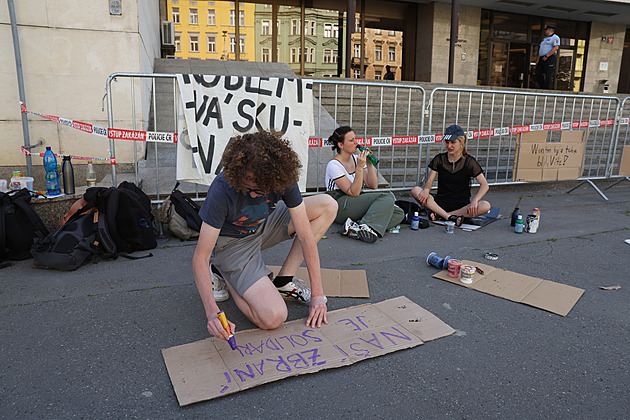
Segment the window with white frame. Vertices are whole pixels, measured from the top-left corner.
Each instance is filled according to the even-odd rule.
[[[333,50],[333,63],[337,63],[338,61],[338,50],[334,49],[336,50]]]
[[[393,30],[389,30],[388,32],[388,36],[395,36],[395,31]]]
[[[380,29],[375,29],[375,33],[376,35],[380,35],[382,34],[382,30]]]
[[[390,46],[389,49],[388,60],[391,62],[395,62],[396,60],[396,56],[395,47]]]
[[[354,44],[353,48],[354,52],[354,57],[356,58],[360,58],[361,56],[361,45],[359,44]]]
[[[207,34],[207,52],[210,53],[215,53],[217,52],[216,48],[216,44],[217,34],[215,33],[210,33],[212,34]]]
[[[339,34],[339,29],[338,25],[333,25],[333,36],[334,38],[338,38]]]
[[[261,35],[270,35],[270,21],[268,20],[262,20],[261,23]]]
[[[240,35],[239,40],[239,50],[240,54],[245,54],[245,43],[246,45],[245,35]]]
[[[177,52],[181,52],[181,32],[175,32],[174,39],[175,47],[175,51]]]
[[[210,26],[216,26],[216,22],[215,9],[208,9],[207,14],[207,25]]]
[[[231,53],[235,53],[236,43],[235,36],[233,33],[229,38],[229,52]]]
[[[175,24],[180,24],[180,12],[179,7],[173,7],[172,10],[172,20],[174,23]]]
[[[332,37],[332,24],[324,24],[324,36],[325,38],[329,38]]]
[[[375,45],[374,56],[375,61],[382,61],[382,45]]]
[[[323,52],[323,63],[332,63],[332,50],[330,49],[324,49]]]
[[[245,11],[243,10],[239,10],[239,26],[245,26]]]
[[[261,52],[262,62],[270,62],[271,60],[270,48],[262,48]]]
[[[233,9],[231,9],[229,13],[229,25],[231,26],[235,26],[235,10]]]
[[[189,23],[192,25],[198,25],[198,9],[194,8],[190,8],[192,9],[189,9]]]
[[[299,62],[299,48],[291,48],[290,52],[291,56],[290,57],[290,61],[291,63],[295,63]]]
[[[199,33],[189,33],[189,50],[191,53],[194,52],[199,52]]]
[[[377,80],[381,80],[382,78],[382,71],[378,70],[380,71],[375,71],[375,79]]]
[[[353,72],[353,77],[357,79],[360,78],[361,78],[361,74],[359,69],[354,69]]]
[[[314,58],[315,50],[314,48],[309,48],[311,49],[307,49],[308,54],[306,62],[312,63],[314,62]]]
[[[291,35],[300,35],[300,21],[297,19],[292,19],[291,22]]]
[[[316,35],[315,31],[316,25],[316,21],[310,21],[306,20],[305,23],[304,31],[305,35],[310,36]]]

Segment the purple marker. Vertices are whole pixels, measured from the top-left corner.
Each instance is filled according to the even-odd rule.
[[[235,336],[231,333],[230,328],[228,324],[227,319],[224,313],[224,311],[221,311],[217,313],[219,319],[222,325],[225,330],[229,335],[228,340],[228,342],[232,350],[236,350]]]

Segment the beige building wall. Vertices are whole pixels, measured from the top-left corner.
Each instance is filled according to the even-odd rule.
[[[595,93],[603,93],[603,87],[602,80],[606,80],[609,87],[608,93],[616,93],[618,89],[619,75],[620,73],[626,27],[625,25],[616,25],[599,22],[592,22],[591,27],[590,36],[585,73],[584,88],[584,92]],[[612,36],[612,43],[602,42],[603,38],[609,39]],[[602,69],[602,65],[608,69]]]
[[[477,7],[461,6],[459,15],[460,25],[455,51],[454,77],[453,84],[475,86],[477,82],[481,9]],[[437,83],[447,83],[448,79],[451,15],[451,6],[447,3],[433,3],[432,42],[433,48],[431,54],[431,77],[430,82]]]
[[[108,75],[117,72],[152,72],[154,59],[160,55],[160,26],[158,0],[122,1],[122,15],[110,15],[109,1],[51,0],[15,0],[15,10],[22,61],[26,105],[30,111],[72,119],[104,127],[108,127],[106,103],[102,111],[102,102]],[[25,159],[18,149],[24,142],[19,104],[19,95],[14,52],[7,2],[0,7],[0,56],[6,57],[0,71],[0,129],[3,134],[0,166],[25,166]],[[57,153],[96,157],[108,157],[109,143],[108,139],[79,131],[29,114],[30,144],[44,143],[31,151],[35,153],[44,151],[48,145]],[[121,78],[113,87],[114,127],[131,129],[135,126],[131,116],[131,83]],[[139,81],[135,86],[136,130],[146,129],[150,102],[150,85]],[[132,162],[134,146],[140,149],[145,145],[136,142],[118,141],[115,147],[117,163]],[[42,159],[34,156],[33,165],[42,165]]]

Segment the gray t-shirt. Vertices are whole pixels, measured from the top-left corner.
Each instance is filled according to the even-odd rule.
[[[302,203],[302,197],[297,183],[283,191],[273,192],[267,195],[254,198],[248,193],[244,194],[236,190],[228,183],[222,171],[213,181],[209,188],[206,198],[199,212],[201,219],[213,227],[220,230],[220,236],[225,236],[237,238],[246,236],[255,232],[258,227],[263,223],[275,209],[278,201],[283,200],[288,208],[293,208]]]

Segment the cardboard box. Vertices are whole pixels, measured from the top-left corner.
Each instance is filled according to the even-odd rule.
[[[334,297],[348,297],[369,298],[369,289],[365,270],[349,270],[321,269],[322,284],[325,296]],[[295,277],[303,280],[310,288],[310,280],[308,275],[308,271],[306,267],[299,267]],[[279,271],[281,267],[276,266],[267,267],[272,270],[275,276]]]
[[[421,345],[425,342],[453,334],[456,331],[428,311],[402,296],[375,304],[369,304],[328,312],[328,324],[318,329],[312,329],[305,326],[305,319],[288,322],[273,330],[250,330],[235,333],[238,350],[232,350],[226,341],[211,338],[162,350],[163,357],[180,406],[224,396],[266,383],[292,376],[314,373],[324,369],[336,368],[393,352]]]
[[[546,141],[547,134],[541,135],[539,131],[520,133],[517,142],[518,146],[514,164],[512,180],[530,182],[568,180],[580,178],[584,152],[584,131],[561,131],[561,141],[552,143]]]
[[[433,277],[466,287],[495,296],[521,303],[551,312],[565,317],[583,294],[584,290],[571,286],[525,275],[468,260],[463,260],[461,265],[470,265],[480,268],[485,274],[475,273],[472,284],[463,284],[459,278],[448,277],[447,269],[437,273]]]
[[[620,166],[619,175],[626,176],[630,176],[630,145],[626,145],[623,149]]]

